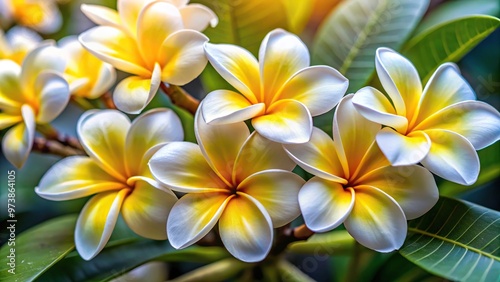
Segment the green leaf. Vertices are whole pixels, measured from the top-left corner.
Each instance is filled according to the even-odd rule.
[[[370,81],[375,69],[374,59],[376,49],[383,46],[398,50],[402,45],[424,13],[428,5],[428,1],[400,0],[352,0],[341,3],[322,24],[315,38],[312,53],[313,64],[324,64],[329,65],[337,69],[349,79],[349,92],[355,91],[364,86]]]
[[[338,253],[347,251],[351,250],[355,243],[355,241],[349,233],[345,230],[335,230],[330,232],[322,233],[318,233],[313,235],[306,241],[298,241],[290,244],[287,249],[291,252],[297,253],[316,254],[322,254],[333,255]]]
[[[205,266],[201,267],[181,276],[169,281],[174,282],[179,282],[212,281],[223,281],[227,279],[231,278],[235,276],[241,271],[245,269],[253,266],[253,264],[243,262],[231,257],[226,259],[215,262]]]
[[[176,250],[166,241],[140,240],[132,243],[119,245],[105,248],[98,256],[89,261],[85,261],[79,256],[68,257],[61,261],[40,277],[42,281],[106,281],[123,274],[145,263],[153,260],[170,261],[197,261],[201,262],[214,261],[228,256],[227,252],[223,249],[218,247],[192,247],[181,250]]]
[[[76,223],[77,215],[68,215],[46,221],[19,234],[15,240],[8,241],[0,250],[0,254],[2,261],[0,268],[0,276],[7,278],[11,281],[31,281],[38,277],[57,262],[63,258],[74,249],[74,242],[73,237],[74,227]],[[15,256],[15,261],[13,266],[15,267],[15,274],[9,273],[10,266],[8,265],[12,260],[8,257],[13,255]],[[11,223],[7,222],[7,228],[11,225],[16,223]],[[16,251],[11,253],[11,249]]]
[[[422,21],[417,27],[414,34],[418,34],[436,25],[452,20],[466,16],[473,15],[489,15],[497,17],[500,16],[500,2],[497,0],[476,0],[472,1],[466,0],[455,0],[446,2],[440,5],[427,16]]]
[[[279,271],[281,275],[282,281],[299,282],[313,282],[315,281],[295,266],[289,262],[284,259],[277,261],[277,266]]]
[[[369,280],[362,280],[365,281],[381,281],[404,282],[419,282],[423,281],[430,282],[442,282],[443,280],[441,277],[435,276],[426,271],[414,264],[409,261],[403,257],[398,253],[392,253],[390,258],[378,269],[376,275]]]
[[[464,201],[448,198],[441,198],[431,210],[423,216],[409,222],[409,236],[400,251],[403,256],[412,262],[432,273],[451,280],[470,281],[493,281],[500,277],[500,250],[499,246],[500,212],[492,210]]]
[[[500,19],[491,16],[479,15],[477,16],[469,16],[462,18],[449,21],[433,27],[421,33],[408,42],[401,54],[405,56],[414,64],[418,71],[423,83],[427,82],[438,66],[446,62],[457,62],[475,46],[496,29],[500,24]]]

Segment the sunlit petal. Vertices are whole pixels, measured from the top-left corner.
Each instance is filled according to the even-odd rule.
[[[256,131],[263,136],[275,142],[286,144],[293,144],[304,143],[309,141],[312,131],[312,119],[309,110],[302,103],[292,100],[280,100],[267,109],[266,114],[252,119],[252,124]]]
[[[35,93],[39,96],[40,104],[36,118],[38,123],[46,123],[50,122],[58,116],[66,107],[70,98],[70,93],[69,86],[65,79],[59,74],[51,72],[44,72],[37,77],[35,84]]]
[[[124,219],[127,224],[134,232],[143,237],[158,240],[163,240],[167,238],[166,227],[167,219],[171,209],[177,200],[177,198],[172,192],[168,193],[153,187],[146,182],[142,181],[136,182],[133,190],[123,203],[122,210],[122,214]]]
[[[51,43],[44,43],[34,50],[28,54],[23,62],[21,74],[21,81],[25,89],[33,89],[36,80],[41,72],[52,71],[58,73],[63,73],[66,67],[66,58],[61,55],[61,51]]]
[[[300,189],[305,182],[301,177],[291,172],[276,169],[258,172],[253,174],[240,183],[238,187],[238,193],[241,192],[248,194],[262,204],[270,216],[274,227],[280,227],[290,222],[299,216],[300,212],[298,200],[298,194]]]
[[[333,140],[324,132],[314,126],[310,141],[303,144],[289,144],[283,145],[289,156],[301,167],[308,172],[319,177],[344,184],[348,182],[344,177],[344,171],[338,157]]]
[[[316,116],[325,113],[333,108],[340,100],[347,90],[348,84],[348,80],[336,70],[327,66],[313,66],[301,70],[287,81],[275,99],[294,99],[304,104],[309,110],[312,116]]]
[[[27,105],[23,105],[21,109],[22,113],[23,122],[9,129],[2,139],[2,150],[5,158],[17,168],[21,168],[24,164],[30,153],[33,144],[35,133],[35,118],[33,109]]]
[[[21,71],[21,67],[12,61],[10,60],[0,60],[0,110],[10,112],[15,111],[17,112],[23,103],[24,101],[23,93],[21,83],[19,78]]]
[[[263,260],[269,252],[272,246],[273,236],[272,222],[270,216],[262,205],[256,200],[250,196],[244,193],[240,193],[227,204],[226,208],[222,214],[219,221],[219,231],[222,242],[228,251],[235,257],[245,262],[255,262]]]
[[[179,199],[173,207],[169,215],[167,222],[167,232],[170,244],[177,249],[188,247],[202,238],[214,227],[229,202],[233,198],[226,193],[200,193],[198,194],[188,194]]]
[[[149,163],[150,169],[155,178],[169,187],[177,191],[189,193],[197,193],[216,190],[221,192],[226,186],[225,184],[212,169],[207,162],[198,145],[187,142],[173,142],[167,144],[155,153]]]
[[[390,128],[386,127],[379,132],[376,137],[377,143],[381,150],[390,162],[395,166],[416,164],[421,161],[429,152],[431,145],[429,138],[423,131],[415,131],[405,136],[397,132]]]
[[[353,209],[345,221],[344,224],[348,232],[361,244],[366,247],[379,252],[390,252],[399,249],[403,244],[406,236],[407,228],[407,222],[403,211],[396,201],[385,193],[375,188],[360,188],[355,191],[356,199]]]
[[[211,64],[220,75],[247,98],[252,103],[264,102],[260,98],[260,87],[259,64],[253,55],[246,50],[238,46],[227,44],[211,44],[207,43],[204,48],[207,57]]]
[[[121,182],[101,169],[93,160],[88,157],[80,156],[72,156],[64,159],[58,162],[49,169],[44,175],[35,191],[38,195],[46,199],[59,201],[60,200],[69,200],[88,196],[94,194],[122,188],[126,188],[126,184]]]
[[[265,110],[265,103],[260,103],[252,105],[245,97],[238,93],[228,90],[215,90],[207,95],[203,101],[203,105],[201,110],[204,118],[207,123],[215,124],[219,124],[241,122],[259,115],[263,114]]]
[[[136,36],[137,32],[137,24],[140,12],[146,5],[157,0],[118,0],[117,3],[117,7],[120,18],[123,24],[128,32],[131,36]]]
[[[312,177],[302,188],[299,193],[299,202],[303,217],[308,228],[316,232],[323,232],[331,230],[343,223],[351,211],[355,201],[355,194],[352,188],[345,189],[341,184],[316,177]]]
[[[368,86],[357,91],[352,100],[357,111],[367,119],[380,124],[392,127],[400,132],[405,133],[408,126],[408,120],[403,116],[397,115],[393,106],[386,96],[376,89]]]
[[[262,93],[263,97],[268,101],[272,101],[274,97],[288,79],[298,71],[309,66],[310,62],[309,52],[305,44],[295,35],[287,32],[281,29],[275,29],[266,35],[261,44],[259,52],[259,58],[261,79],[263,86],[264,93]]]
[[[114,10],[104,6],[96,5],[82,4],[80,7],[81,11],[91,20],[95,23],[99,25],[105,25],[112,26],[117,28],[121,28],[121,20],[117,12]]]
[[[18,114],[7,114],[2,112],[1,114],[0,112],[0,130],[2,130],[11,126],[17,123],[22,122],[23,118]]]
[[[218,23],[218,19],[216,15],[213,11],[206,7],[206,6],[194,3],[181,8],[180,9],[180,13],[181,13],[184,25],[184,28],[189,29],[193,29],[199,31],[205,30],[208,27],[209,23],[211,27],[215,27]]]
[[[75,240],[76,248],[81,257],[86,260],[90,260],[96,256],[104,247],[107,243],[111,235],[115,225],[124,199],[130,191],[129,189],[123,189],[117,192],[111,192],[101,193],[91,198],[86,204],[79,215],[76,226],[75,235]]]
[[[426,130],[425,132],[429,137],[432,143],[429,153],[421,162],[425,167],[435,174],[450,181],[465,185],[472,185],[477,179],[479,172],[480,165],[478,156],[472,144],[466,139],[460,135],[448,130]]]

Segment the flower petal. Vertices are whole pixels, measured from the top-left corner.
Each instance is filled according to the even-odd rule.
[[[327,66],[313,66],[301,70],[292,76],[284,85],[280,92],[274,99],[291,99],[296,100],[304,104],[309,110],[312,116],[322,115],[335,107],[347,90],[348,84],[348,80],[336,70]]]
[[[21,109],[23,122],[9,129],[3,138],[2,143],[2,150],[6,159],[17,168],[21,168],[27,159],[32,148],[35,134],[35,118],[33,109],[27,105],[23,105]]]
[[[228,90],[215,90],[208,94],[203,101],[203,105],[202,112],[204,120],[208,123],[213,124],[220,124],[240,122],[247,120],[264,113],[265,109],[265,103],[260,103],[252,105],[245,97],[238,93]]]
[[[156,64],[151,79],[145,79],[138,76],[131,76],[121,81],[114,90],[113,99],[116,106],[120,110],[130,114],[138,114],[145,108],[154,97],[158,91],[161,80],[161,70],[158,64]]]
[[[439,66],[430,79],[424,89],[418,110],[419,110],[418,117],[413,123],[418,124],[433,114],[446,107],[462,101],[474,100],[476,99],[474,91],[460,74],[457,65],[450,63],[446,63]]]
[[[137,234],[143,237],[158,240],[163,240],[167,239],[166,227],[167,219],[171,209],[177,200],[177,197],[172,192],[168,193],[154,187],[143,181],[137,181],[132,192],[125,200],[122,207],[122,214],[125,221],[130,228]]]
[[[258,172],[271,169],[278,169],[290,171],[295,167],[295,163],[288,157],[281,144],[273,142],[263,137],[254,131],[247,139],[241,148],[235,161],[232,173],[232,183],[239,183],[251,175]]]
[[[23,119],[22,116],[21,116],[17,114],[7,114],[2,112],[1,114],[0,112],[0,130],[2,130],[20,122],[22,122]]]
[[[253,55],[248,51],[238,46],[227,44],[214,44],[206,43],[204,47],[206,55],[211,64],[220,75],[230,84],[245,96],[252,104],[256,104],[259,101],[263,102],[260,98],[260,83],[259,66],[257,61]]]
[[[79,36],[79,40],[86,49],[104,62],[108,63],[125,72],[146,77],[151,75],[150,70],[146,69],[145,64],[141,56],[136,43],[134,39],[121,30],[110,26],[99,26],[90,29],[84,32]]]
[[[171,3],[158,1],[153,1],[142,8],[137,21],[137,40],[142,56],[149,65],[153,66],[159,53],[162,43],[170,34],[183,28],[183,25],[181,15],[178,9],[173,5]]]
[[[391,127],[402,133],[406,132],[408,125],[408,120],[403,116],[397,115],[393,106],[386,96],[376,89],[368,86],[357,91],[352,100],[356,110],[367,119],[374,122]]]
[[[117,7],[120,18],[125,28],[130,35],[134,37],[137,33],[137,24],[140,13],[145,6],[150,3],[157,0],[118,0],[117,3]]]
[[[45,173],[35,191],[39,196],[46,199],[58,201],[63,200],[68,200],[85,197],[90,195],[107,191],[119,189],[128,187],[125,183],[121,182],[101,169],[91,158],[82,156],[71,156],[60,161],[55,164]]]
[[[51,43],[44,43],[28,54],[23,62],[21,74],[21,80],[22,84],[25,89],[32,89],[35,85],[36,80],[41,73],[47,71],[52,71],[58,73],[63,73],[66,67],[66,58],[61,55],[61,51]]]
[[[80,8],[83,13],[92,21],[98,25],[103,25],[110,26],[118,28],[121,28],[121,20],[117,12],[117,11],[104,6],[97,5],[81,4]]]
[[[207,124],[201,116],[200,110],[198,110],[195,116],[195,130],[196,138],[200,147],[201,151],[205,157],[208,163],[217,174],[229,185],[230,185],[232,178],[233,167],[240,150],[250,134],[249,130],[244,122],[235,123],[220,125]],[[203,101],[201,106],[202,108],[204,103]]]
[[[19,109],[25,101],[23,94],[23,91],[21,86],[21,82],[19,77],[21,73],[21,67],[12,61],[10,60],[0,60],[0,109],[4,112],[14,113],[18,113]]]
[[[77,127],[77,132],[81,143],[87,154],[107,172],[114,177],[124,182],[126,181],[126,173],[124,160],[125,152],[125,142],[127,133],[130,127],[130,121],[127,116],[116,110],[102,110],[100,111],[90,111],[83,114],[80,118]]]
[[[158,62],[163,66],[162,73],[162,81],[176,85],[184,85],[190,82],[200,75],[208,62],[203,49],[203,45],[209,40],[206,36],[199,32],[192,30],[179,30],[165,39],[160,48]]]
[[[416,112],[422,93],[422,86],[417,71],[410,61],[390,48],[378,48],[376,52],[376,68],[379,79],[387,93],[391,99],[398,115],[405,116],[411,121]]]
[[[282,29],[275,29],[267,34],[263,40],[260,47],[259,54],[260,71],[263,90],[261,101],[272,101],[275,96],[288,79],[292,77],[298,71],[309,66],[310,62],[309,52],[305,44],[297,36]]]
[[[376,139],[377,143],[381,150],[393,166],[409,165],[419,163],[428,153],[431,146],[431,142],[426,134],[421,131],[415,131],[405,136],[397,132],[390,128],[384,128],[377,134]]]
[[[298,198],[303,217],[308,228],[316,232],[323,232],[331,230],[342,224],[352,210],[355,200],[355,194],[353,188],[344,189],[341,184],[316,177],[312,177],[300,190]]]
[[[439,197],[439,193],[433,176],[428,170],[420,166],[413,165],[411,166],[402,166],[396,167],[388,166],[377,169],[363,176],[358,182],[363,186],[368,186],[375,187],[383,191],[392,197],[400,205],[408,220],[414,219],[421,216],[431,209],[436,204]]]
[[[36,119],[38,123],[49,123],[62,113],[69,101],[70,95],[69,85],[63,77],[56,73],[49,72],[45,72],[39,75],[35,83],[35,91],[38,96],[39,94],[40,105]]]
[[[333,140],[323,131],[313,126],[313,130],[311,138],[308,143],[300,144],[289,144],[283,145],[283,147],[291,158],[301,167],[308,172],[319,177],[343,184],[347,184],[347,180],[344,177],[344,172],[336,151]]]
[[[302,103],[292,100],[280,100],[272,105],[266,112],[266,114],[252,119],[252,124],[256,131],[263,136],[275,142],[286,144],[296,144],[308,142],[311,136],[313,127],[311,114],[307,108]]]
[[[273,232],[271,218],[263,206],[254,198],[244,193],[240,193],[228,203],[224,211],[220,217],[219,224],[219,231],[221,239],[225,247],[234,257],[245,262],[257,262],[263,260],[267,255],[271,249],[273,238]]]
[[[125,148],[127,154],[125,158],[128,174],[129,175],[139,175],[139,172],[142,171],[142,165],[146,165],[149,160],[144,159],[148,150],[156,145],[168,142],[177,141],[182,141],[184,137],[183,129],[180,119],[172,110],[165,108],[156,108],[141,115],[134,120],[127,134]]]
[[[344,222],[347,231],[361,244],[366,247],[379,252],[390,252],[399,249],[403,244],[406,236],[407,228],[407,222],[403,211],[396,201],[385,193],[375,188],[360,188],[356,190],[356,200],[353,208],[350,214]]]
[[[346,178],[351,177],[358,168],[362,160],[374,141],[377,134],[381,127],[379,124],[370,121],[366,119],[360,114],[356,110],[352,101],[355,95],[348,95],[340,101],[335,112],[333,122],[333,137],[339,159],[343,165],[344,171]]]
[[[305,182],[302,178],[292,172],[276,169],[261,171],[251,175],[240,183],[238,187],[238,193],[242,192],[249,195],[259,202],[263,206],[270,216],[274,228],[282,226],[289,223],[300,215],[298,199],[298,194],[300,189]]]
[[[207,193],[187,194],[177,201],[170,212],[167,222],[167,232],[170,244],[177,249],[181,249],[189,246],[196,242],[209,233],[215,225],[229,202],[235,196],[230,196],[226,193],[218,193]]]
[[[442,129],[452,131],[461,135],[471,142],[476,150],[482,149],[494,143],[500,139],[500,113],[492,106],[480,101],[464,101],[449,106],[437,112],[418,125],[416,129],[424,130],[433,129]]]
[[[470,142],[462,136],[451,131],[445,130],[426,130],[425,132],[429,137],[432,143],[429,153],[421,162],[425,167],[435,174],[450,181],[465,185],[470,185],[476,182],[479,172],[480,165],[478,156],[474,148]]]
[[[108,192],[99,194],[93,197],[86,203],[79,216],[76,224],[75,239],[76,248],[81,257],[86,260],[90,260],[96,256],[104,247],[107,243],[115,226],[123,201],[130,191],[129,189],[123,189],[117,192]]]
[[[183,21],[185,29],[191,29],[201,31],[205,30],[208,27],[209,23],[211,27],[215,27],[218,23],[218,19],[216,15],[212,10],[207,7],[203,5],[194,3],[186,6],[179,9],[182,16]]]
[[[215,174],[207,162],[198,145],[187,142],[172,142],[163,147],[154,154],[149,163],[150,169],[155,178],[174,190],[187,193],[197,193],[211,191],[222,191],[226,186],[224,182]]]

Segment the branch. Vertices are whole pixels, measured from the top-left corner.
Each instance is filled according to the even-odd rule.
[[[108,109],[116,109],[116,105],[115,105],[110,92],[108,91],[101,96],[101,100]]]
[[[56,155],[64,157],[76,155],[85,155],[85,152],[74,148],[69,146],[66,146],[55,140],[50,140],[39,137],[35,137],[32,151],[36,152],[45,153]]]
[[[312,236],[315,233],[309,229],[304,224],[294,228],[290,228],[288,225],[278,229],[278,237],[276,241],[277,242],[271,251],[275,256],[279,254],[286,249],[289,244],[296,241],[305,240]]]
[[[51,140],[56,141],[62,145],[63,146],[70,147],[74,149],[79,151],[84,152],[84,150],[78,139],[76,137],[64,134],[63,134],[59,132],[49,124],[37,124],[37,130],[47,138],[47,139]]]
[[[165,94],[169,97],[173,104],[185,109],[194,115],[200,103],[200,101],[193,97],[180,87],[175,85],[168,85],[162,82],[160,83],[160,87]]]

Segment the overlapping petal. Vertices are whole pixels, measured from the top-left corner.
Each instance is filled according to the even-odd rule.
[[[129,189],[123,189],[117,192],[108,192],[99,194],[90,199],[83,208],[78,218],[75,233],[75,240],[76,248],[81,257],[86,260],[90,260],[96,256],[104,247],[108,241],[111,235],[115,225],[124,199],[130,191]]]
[[[341,184],[317,177],[312,177],[301,189],[298,197],[301,211],[308,228],[316,232],[323,232],[331,230],[343,223],[350,213],[355,203],[355,194],[352,188],[345,189]]]
[[[403,244],[406,236],[407,228],[407,222],[403,211],[396,201],[385,193],[375,188],[356,188],[356,200],[350,214],[345,221],[344,224],[348,232],[361,244],[366,247],[379,252],[390,252],[399,249]]]
[[[21,74],[21,83],[25,89],[33,89],[35,85],[36,80],[42,72],[51,71],[58,73],[63,73],[66,67],[66,59],[61,55],[61,51],[51,43],[41,44],[38,48],[29,53],[23,62]]]
[[[27,159],[32,148],[35,135],[35,115],[33,109],[27,105],[23,105],[21,109],[23,122],[18,124],[7,131],[2,141],[2,150],[5,157],[8,161],[18,168],[22,167]]]
[[[199,31],[205,30],[208,27],[209,23],[211,27],[215,27],[218,23],[218,19],[216,15],[213,11],[206,7],[206,6],[194,3],[180,8],[180,12],[182,16],[184,28],[189,29],[193,29]]]
[[[22,121],[22,116],[21,116],[17,114],[7,114],[2,112],[1,114],[0,112],[0,130],[4,129]]]
[[[4,112],[18,112],[24,102],[23,89],[19,78],[21,71],[21,67],[12,61],[10,60],[0,60],[0,109]]]
[[[73,156],[64,159],[52,166],[45,174],[40,181],[39,185],[35,188],[35,192],[40,196],[46,199],[59,201],[60,200],[69,200],[83,197],[98,193],[124,188],[126,188],[127,185],[113,177],[99,167],[91,158],[82,156]]]
[[[432,143],[429,153],[421,162],[425,167],[435,174],[450,181],[465,185],[471,185],[477,180],[480,165],[478,156],[472,144],[464,137],[454,132],[446,130],[425,130]]]
[[[196,242],[206,235],[215,225],[225,210],[228,203],[233,198],[226,193],[198,193],[196,194],[188,194],[179,199],[170,212],[167,222],[167,233],[170,243],[174,248],[179,249],[187,247]]]
[[[263,206],[256,200],[250,196],[244,193],[240,193],[237,197],[232,198],[227,205],[219,220],[219,231],[222,242],[228,251],[235,257],[245,262],[255,262],[263,260],[267,255],[271,248],[273,240],[273,228],[271,218]]]
[[[263,136],[275,142],[286,144],[296,144],[308,142],[312,133],[312,118],[310,112],[302,103],[289,99],[287,100],[281,100],[273,104],[266,112],[266,114],[252,119],[252,124],[256,131]]]
[[[137,34],[137,24],[140,13],[143,7],[152,2],[157,0],[118,0],[117,3],[117,7],[120,18],[124,26],[126,31],[134,38]]]
[[[300,189],[305,182],[301,177],[289,171],[274,169],[261,171],[251,175],[240,183],[238,187],[238,194],[241,192],[249,195],[259,202],[265,209],[268,213],[272,221],[274,227],[280,227],[290,222],[300,215],[299,204],[297,198]]]
[[[399,133],[390,128],[385,127],[376,136],[377,143],[384,154],[391,163],[391,164],[396,166],[416,164],[422,160],[429,152],[431,145],[431,141],[427,135],[427,134],[421,131],[415,131],[405,135]]]
[[[51,72],[44,72],[37,77],[35,84],[35,92],[39,100],[39,106],[36,121],[39,123],[46,123],[50,122],[62,113],[69,101],[70,97],[70,91],[69,86],[65,79],[59,74]]]
[[[252,104],[243,96],[241,94],[228,90],[215,90],[207,95],[203,101],[203,105],[201,110],[204,118],[207,123],[215,124],[219,124],[241,122],[263,114],[265,110],[265,103]]]
[[[114,10],[107,7],[98,5],[82,4],[80,7],[82,12],[87,16],[90,20],[99,25],[110,26],[120,28],[122,23],[119,14]]]

